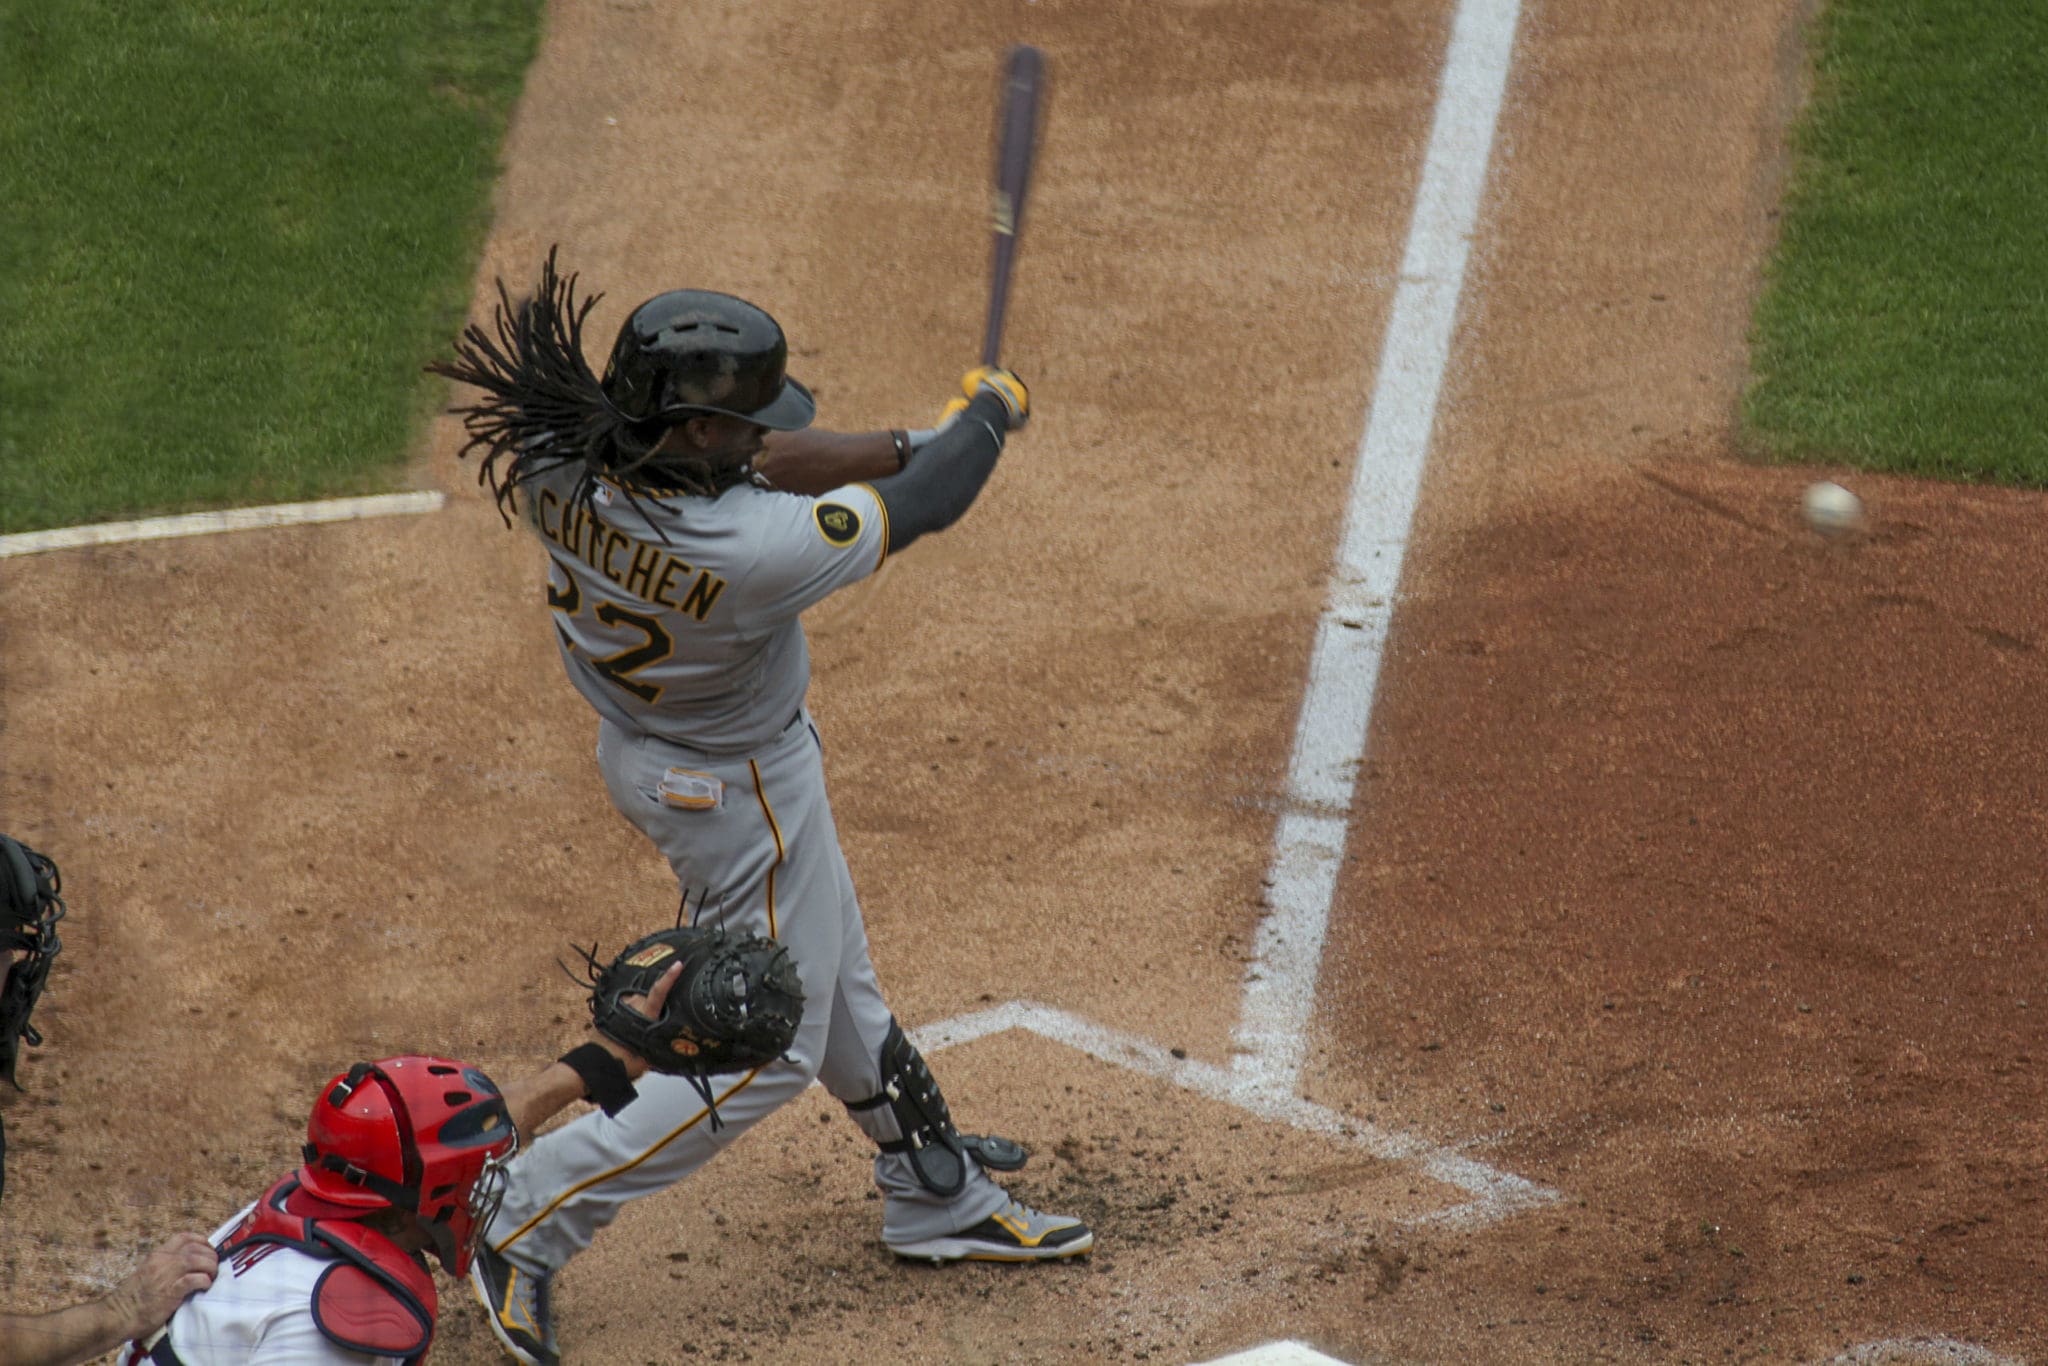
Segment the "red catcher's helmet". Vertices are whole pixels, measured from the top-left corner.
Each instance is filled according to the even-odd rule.
[[[330,1203],[370,1211],[391,1205],[414,1214],[431,1237],[440,1263],[452,1276],[466,1274],[476,1244],[504,1196],[504,1163],[516,1148],[517,1135],[500,1092],[481,1071],[450,1058],[410,1055],[359,1063],[329,1082],[312,1108],[300,1177],[304,1191]]]

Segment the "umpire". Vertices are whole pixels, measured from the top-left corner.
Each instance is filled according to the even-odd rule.
[[[180,1233],[165,1241],[107,1295],[51,1313],[25,1316],[0,1311],[0,1366],[72,1366],[105,1354],[123,1341],[159,1330],[186,1297],[207,1287],[213,1280],[218,1258],[204,1238],[194,1233]],[[53,860],[13,838],[0,833],[0,951],[6,954],[6,975],[0,989],[0,1075],[19,1089],[16,1071],[21,1044],[40,1045],[43,1040],[30,1018],[62,943],[56,929],[65,912],[59,870]],[[4,1189],[4,1129],[0,1129],[0,1189]]]
[[[98,1358],[122,1343],[157,1332],[187,1298],[213,1284],[218,1256],[203,1236],[190,1232],[175,1235],[145,1258],[139,1267],[104,1297],[44,1315],[0,1314],[0,1364],[7,1366],[73,1366]]]

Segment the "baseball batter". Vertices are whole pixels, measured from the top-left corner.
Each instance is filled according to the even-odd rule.
[[[501,284],[494,334],[469,327],[453,361],[429,368],[486,392],[464,412],[470,443],[508,519],[516,514],[548,550],[547,596],[568,678],[599,715],[598,764],[613,803],[667,858],[681,884],[731,930],[774,935],[794,957],[806,1002],[802,1026],[784,1061],[720,1078],[709,1103],[677,1078],[649,1077],[638,1105],[616,1117],[589,1114],[540,1139],[517,1163],[472,1275],[502,1346],[524,1363],[557,1362],[550,1278],[631,1200],[679,1181],[817,1078],[879,1147],[873,1175],[883,1195],[882,1241],[904,1258],[1032,1261],[1087,1253],[1094,1236],[1079,1220],[1026,1208],[986,1174],[1023,1165],[1023,1150],[1007,1140],[959,1133],[931,1073],[884,1003],[826,793],[820,738],[803,705],[811,671],[800,613],[964,514],[1029,411],[1026,387],[1006,370],[972,370],[939,430],[848,435],[805,432],[816,411],[808,390],[785,373],[786,338],[772,316],[737,297],[691,289],[662,293],[639,305],[620,330],[601,382],[581,354],[581,325],[594,299],[580,303],[550,254],[534,296],[512,305]]]

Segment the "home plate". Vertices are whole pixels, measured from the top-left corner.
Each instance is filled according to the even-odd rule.
[[[1303,1343],[1289,1340],[1270,1343],[1205,1363],[1196,1366],[1346,1366],[1341,1361],[1317,1351]]]

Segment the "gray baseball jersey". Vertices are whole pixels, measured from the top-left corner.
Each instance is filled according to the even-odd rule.
[[[786,727],[802,704],[810,674],[808,650],[798,614],[831,593],[878,570],[887,550],[886,511],[872,488],[856,483],[815,499],[740,484],[716,498],[627,496],[600,482],[592,509],[577,509],[570,500],[580,466],[565,466],[522,488],[525,519],[547,544],[553,563],[547,590],[568,677],[601,716],[622,727],[710,753],[740,753],[760,747]]]

